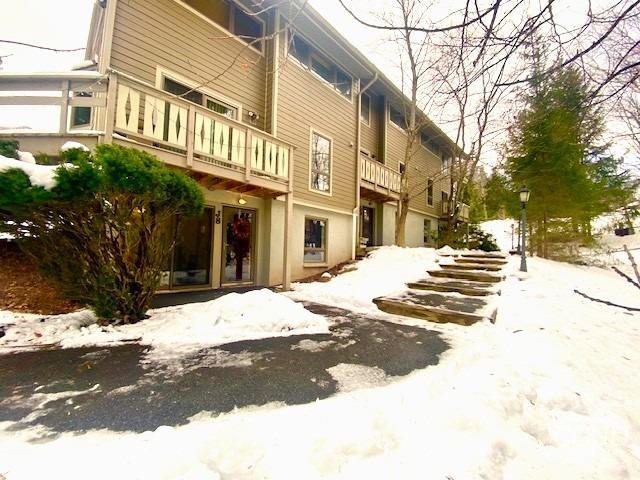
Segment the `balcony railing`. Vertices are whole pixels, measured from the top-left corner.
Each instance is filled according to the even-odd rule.
[[[51,135],[64,136],[92,132],[106,141],[133,142],[142,147],[152,148],[161,159],[178,156],[183,160],[169,162],[176,165],[224,178],[284,192],[289,191],[293,147],[265,132],[121,74],[112,73],[104,77],[95,72],[73,72],[62,74],[18,75],[0,74],[0,92],[12,92],[0,96],[0,105],[55,105],[61,107],[57,126],[51,130]],[[74,129],[69,112],[71,107],[91,107],[92,127],[98,130]],[[16,137],[34,135],[34,131],[0,131],[0,135]],[[31,95],[30,92],[50,92],[50,95]]]
[[[458,219],[464,222],[468,222],[469,220],[470,208],[467,204],[460,202],[457,203],[456,211]],[[449,202],[442,202],[441,207],[442,216],[449,216]]]
[[[387,196],[396,198],[400,191],[400,173],[376,161],[362,155],[361,160],[361,186]]]

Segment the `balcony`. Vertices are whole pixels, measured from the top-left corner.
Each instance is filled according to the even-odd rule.
[[[456,209],[457,220],[464,223],[469,223],[470,206],[466,204],[458,201]],[[441,202],[441,218],[447,218],[449,215],[449,202]]]
[[[254,195],[276,197],[291,190],[293,146],[259,130],[121,74],[112,73],[104,77],[94,72],[71,72],[62,74],[12,74],[0,73],[0,105],[49,106],[57,107],[59,111],[54,127],[44,131],[26,129],[16,130],[0,130],[0,139],[17,139],[24,150],[55,155],[66,140],[77,140],[90,147],[98,143],[112,143],[135,147],[152,153],[165,163],[185,170],[206,188],[231,190]],[[75,126],[75,108],[82,107],[91,123],[81,127]]]
[[[361,177],[360,190],[361,197],[367,199],[374,201],[383,201],[398,200],[400,191],[400,173],[382,164],[363,155],[361,156],[360,177]]]

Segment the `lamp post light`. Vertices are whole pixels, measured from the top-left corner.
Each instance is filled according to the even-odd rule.
[[[519,194],[521,205],[521,233],[522,237],[521,244],[521,260],[520,271],[527,272],[526,255],[526,206],[530,196],[530,192],[525,186],[520,190]]]

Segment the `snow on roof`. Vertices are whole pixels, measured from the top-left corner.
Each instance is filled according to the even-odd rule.
[[[27,161],[23,161],[5,157],[0,155],[0,172],[2,172],[14,168],[20,169],[29,176],[29,180],[33,186],[39,186],[44,188],[47,190],[51,190],[55,185],[55,174],[60,165],[55,165],[51,166],[47,165],[40,165]],[[21,152],[26,159],[26,152]]]

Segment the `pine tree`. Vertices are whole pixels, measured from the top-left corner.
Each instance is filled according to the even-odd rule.
[[[528,206],[529,221],[535,227],[533,237],[538,255],[549,257],[549,228],[553,219],[554,223],[570,220],[575,234],[578,225],[589,222],[594,213],[593,204],[598,188],[590,174],[591,170],[586,160],[590,152],[594,150],[603,130],[603,115],[588,103],[588,88],[578,71],[570,68],[560,70],[550,77],[544,78],[535,75],[539,62],[534,62],[534,79],[524,99],[526,107],[519,113],[510,131],[507,155],[507,173],[513,186],[527,185],[531,192],[531,200]]]

